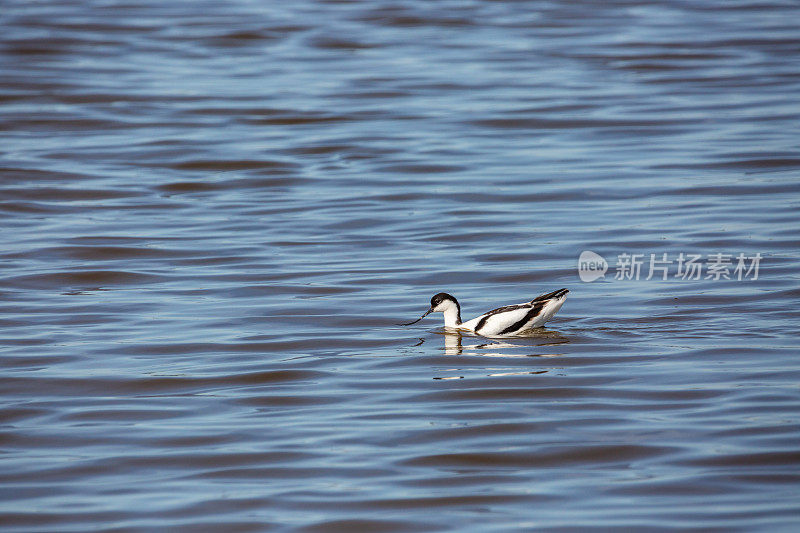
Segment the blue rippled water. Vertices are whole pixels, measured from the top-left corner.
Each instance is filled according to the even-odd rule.
[[[800,339],[797,334],[800,260],[800,6],[782,1],[579,2],[407,1],[192,2],[6,0],[0,8],[0,525],[3,531],[698,531],[796,531],[800,524]],[[419,317],[437,291],[458,296],[464,319],[562,287],[572,292],[548,328],[515,338],[493,339],[445,331],[438,314],[408,328],[395,325]],[[589,250],[606,261],[606,275],[589,283],[579,278],[578,257]],[[685,259],[692,255],[703,272],[685,276]]]

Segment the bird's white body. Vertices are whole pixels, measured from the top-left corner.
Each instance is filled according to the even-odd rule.
[[[561,307],[566,299],[567,289],[560,289],[550,293],[544,294],[528,302],[506,306],[490,311],[465,322],[461,321],[459,304],[455,298],[445,293],[440,293],[434,296],[431,301],[431,308],[420,319],[432,312],[442,312],[444,316],[444,325],[448,328],[468,331],[481,335],[491,337],[513,336],[530,329],[544,325]]]

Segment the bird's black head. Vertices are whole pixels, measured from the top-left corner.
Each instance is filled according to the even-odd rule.
[[[439,305],[446,301],[451,301],[457,305],[458,305],[456,298],[451,295],[442,292],[435,295],[431,298],[431,309],[435,310]]]
[[[431,298],[431,307],[417,320],[408,323],[398,324],[404,326],[414,324],[433,312],[450,312],[454,309],[456,313],[456,323],[461,323],[460,314],[460,307],[456,299],[452,296],[446,293],[438,293]]]

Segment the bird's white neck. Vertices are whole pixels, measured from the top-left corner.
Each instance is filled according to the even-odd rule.
[[[454,328],[461,324],[460,310],[457,305],[453,304],[443,311],[444,319],[444,323],[445,327]]]

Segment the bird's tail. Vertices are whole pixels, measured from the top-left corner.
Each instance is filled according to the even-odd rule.
[[[552,292],[541,295],[535,298],[532,302],[539,302],[548,300],[553,299],[560,299],[564,297],[570,290],[563,288]]]

